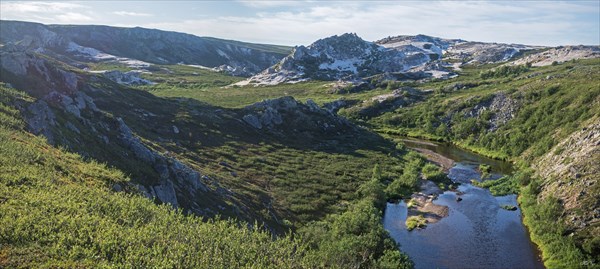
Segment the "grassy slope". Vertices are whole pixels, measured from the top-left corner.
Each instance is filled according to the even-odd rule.
[[[243,86],[223,87],[243,79],[228,76],[218,73],[191,67],[179,66],[164,66],[169,72],[159,72],[143,76],[149,80],[161,82],[157,84],[139,87],[161,97],[181,97],[190,98],[217,106],[228,108],[240,108],[265,99],[270,99],[285,96],[293,96],[297,99],[303,101],[310,99],[320,104],[340,99],[351,101],[361,102],[379,94],[390,93],[385,89],[376,89],[369,91],[348,94],[330,93],[332,82],[324,81],[316,81],[293,84],[282,84],[271,86]]]
[[[385,170],[385,177],[391,179],[399,176],[404,161],[394,148],[394,144],[363,130],[349,134],[321,134],[292,132],[291,128],[302,128],[298,126],[287,127],[285,122],[281,129],[290,129],[285,135],[273,135],[255,130],[240,121],[243,114],[238,114],[237,109],[226,109],[184,98],[158,98],[138,90],[117,88],[109,91],[106,86],[102,86],[106,91],[88,93],[95,98],[97,106],[115,115],[119,115],[145,141],[159,152],[167,152],[209,176],[216,179],[224,186],[235,192],[234,201],[251,209],[243,214],[250,214],[255,219],[267,221],[271,227],[285,226],[290,223],[294,226],[301,226],[308,221],[320,219],[330,213],[338,212],[357,198],[354,192],[359,185],[370,177],[373,166],[379,163]],[[130,108],[130,104],[134,104],[135,108],[154,113],[155,117],[145,117]],[[76,150],[91,152],[102,152],[102,147],[91,148],[87,146]],[[175,135],[172,130],[173,124],[181,131]],[[223,212],[228,215],[235,216],[234,212]],[[220,165],[224,160],[230,167]],[[110,161],[109,154],[103,160]],[[124,167],[128,172],[134,169]]]
[[[91,86],[105,90],[87,93],[95,99],[98,106],[112,115],[120,117],[150,146],[160,152],[166,152],[216,180],[235,193],[232,201],[226,202],[233,207],[240,205],[251,210],[240,210],[249,220],[258,219],[281,231],[301,226],[310,221],[321,219],[328,214],[342,211],[357,198],[354,191],[371,176],[371,170],[377,163],[383,168],[385,180],[393,180],[401,175],[404,161],[400,153],[395,152],[394,144],[365,131],[346,135],[329,134],[293,133],[290,128],[298,128],[303,126],[290,126],[288,134],[281,136],[259,132],[242,123],[238,108],[264,99],[287,95],[284,88],[301,94],[296,95],[300,100],[320,96],[328,101],[338,97],[323,93],[322,82],[263,88],[220,88],[240,79],[197,68],[177,65],[173,66],[159,66],[160,70],[148,76],[158,84],[139,87],[159,96],[167,95],[172,97],[156,97],[143,91],[98,83]],[[73,150],[87,153],[131,173],[133,177],[153,177],[144,173],[145,169],[139,169],[111,156],[122,155],[116,148],[114,153],[100,144],[92,142],[97,138],[91,133],[88,140],[83,134],[69,134],[68,130],[61,131],[69,136],[67,142]],[[235,210],[225,210],[222,215],[239,217]],[[76,119],[64,119],[83,130],[88,127],[79,126]],[[139,111],[145,111],[158,115],[153,117],[143,117]],[[180,134],[173,134],[172,126],[177,126]],[[197,92],[201,94],[200,102],[193,98]],[[219,165],[222,161],[227,162],[230,167]],[[200,203],[213,203],[208,200]]]
[[[412,265],[388,237],[380,222],[381,214],[368,192],[361,192],[362,200],[349,208],[346,213],[329,215],[327,219],[304,227],[300,238],[295,239],[290,235],[273,239],[272,235],[259,229],[251,229],[231,221],[210,220],[206,222],[197,217],[184,215],[165,206],[159,206],[137,194],[122,172],[49,145],[44,139],[24,132],[24,125],[14,104],[32,102],[32,98],[0,85],[0,223],[0,267],[17,268],[116,268],[148,266],[155,268],[345,268],[353,267],[370,268],[407,268]],[[125,186],[125,192],[115,192],[110,189],[116,183]]]
[[[19,112],[9,105],[15,98],[27,100],[28,98],[8,89],[1,88],[0,125],[0,169],[2,176],[0,187],[0,267],[77,267],[81,268],[135,266],[150,265],[154,267],[227,267],[246,264],[255,266],[276,268],[289,266],[299,259],[296,254],[302,252],[303,247],[297,242],[285,237],[275,241],[265,232],[245,229],[227,221],[211,221],[205,224],[200,218],[187,217],[164,206],[156,206],[149,200],[134,194],[111,192],[111,184],[118,183],[126,186],[128,180],[123,173],[92,161],[85,161],[79,156],[48,145],[43,138],[33,136],[22,131],[24,125],[19,119]]]
[[[384,115],[373,121],[380,125],[400,126],[443,137],[470,148],[484,152],[487,150],[496,157],[507,157],[526,156],[528,160],[540,156],[579,127],[578,124],[600,113],[597,106],[592,104],[599,97],[598,79],[600,59],[590,60],[532,69],[527,72],[514,77],[505,77],[481,80],[477,71],[469,71],[464,79],[431,84],[426,86],[437,90],[437,94],[424,103],[417,104],[409,109],[401,110]],[[486,114],[473,119],[464,116],[470,109],[483,100],[490,99],[496,92],[503,92],[520,102],[522,108],[509,123],[492,132],[486,131],[487,123]],[[480,85],[462,90],[446,92],[442,89],[456,83]],[[439,128],[443,119],[450,119],[450,126],[446,124],[445,128]]]

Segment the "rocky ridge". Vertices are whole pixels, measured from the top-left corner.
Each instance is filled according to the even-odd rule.
[[[455,76],[453,70],[464,64],[482,64],[504,62],[514,58],[524,51],[543,48],[525,45],[472,42],[456,39],[444,39],[422,35],[389,37],[373,42],[363,40],[355,34],[342,34],[318,40],[307,47],[299,46],[277,64],[245,81],[239,82],[238,85],[272,85],[282,83],[293,83],[308,80],[358,80],[378,74],[390,74],[393,80],[406,79],[439,78],[444,79]],[[447,60],[459,61],[455,64],[448,63]]]
[[[561,46],[526,56],[520,59],[507,63],[510,65],[521,65],[530,64],[533,66],[547,66],[556,63],[560,63],[578,59],[583,59],[600,58],[600,47],[596,46]]]
[[[310,79],[331,80],[337,80],[341,79],[348,80],[384,73],[392,73],[406,71],[411,68],[432,60],[428,55],[421,53],[410,53],[399,50],[386,48],[375,43],[366,41],[354,34],[344,34],[339,36],[334,36],[318,40],[307,47],[303,46],[298,46],[286,57],[277,64],[240,84],[272,85],[287,82],[297,82]]]
[[[103,26],[44,25],[36,23],[15,21],[2,21],[0,28],[0,43],[5,45],[10,44],[17,44],[40,53],[70,57],[75,60],[80,59],[102,62],[106,61],[123,63],[133,67],[141,67],[153,64],[175,64],[179,63],[205,66],[228,72],[232,74],[247,76],[255,74],[276,63],[288,53],[288,47],[247,43],[203,37],[180,33],[140,28],[126,28]]]
[[[336,116],[333,111],[326,108],[321,108],[313,101],[309,99],[304,104],[289,96],[279,98],[267,100],[247,106],[242,110],[245,115],[241,118],[245,123],[258,130],[261,130],[281,135],[285,135],[290,132],[297,133],[309,132],[313,134],[318,133],[341,133],[355,128],[351,123],[344,118]]]

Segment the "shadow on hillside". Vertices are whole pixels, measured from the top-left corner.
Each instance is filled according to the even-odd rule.
[[[194,99],[184,98],[163,98],[144,91],[112,84],[102,90],[88,91],[88,95],[94,97],[96,103],[99,108],[117,117],[122,117],[135,133],[145,140],[157,142],[163,144],[175,145],[183,150],[200,150],[208,148],[216,148],[232,143],[238,144],[271,145],[283,146],[301,150],[319,151],[327,153],[349,154],[358,157],[365,157],[357,150],[373,150],[388,154],[394,145],[377,134],[353,125],[336,129],[332,131],[325,131],[316,126],[309,126],[310,122],[297,121],[293,118],[284,116],[282,124],[271,128],[256,129],[245,122],[241,119],[249,111],[242,109],[233,109],[214,106]],[[322,116],[316,115],[314,121],[325,121]]]

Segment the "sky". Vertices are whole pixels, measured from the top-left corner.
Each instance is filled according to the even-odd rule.
[[[0,19],[30,21],[48,24],[95,24],[128,27],[135,26],[188,33],[200,36],[206,36],[251,42],[286,45],[307,45],[318,39],[349,32],[355,33],[366,40],[373,41],[390,36],[423,34],[446,38],[459,38],[464,40],[553,46],[562,45],[600,45],[600,0],[550,1],[387,1],[220,1],[12,1],[0,0]]]

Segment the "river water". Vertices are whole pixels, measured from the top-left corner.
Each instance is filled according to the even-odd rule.
[[[430,224],[424,229],[420,230],[407,231],[405,225],[407,214],[406,204],[402,202],[396,204],[388,203],[383,221],[384,227],[399,244],[402,251],[408,254],[415,263],[415,268],[544,268],[535,245],[530,240],[527,231],[522,222],[520,209],[513,211],[502,209],[500,205],[511,205],[518,206],[515,195],[493,197],[488,190],[469,185],[471,179],[481,180],[477,168],[480,163],[491,165],[492,178],[498,178],[512,170],[509,163],[493,160],[449,145],[420,141],[414,142],[406,141],[406,146],[414,148],[425,148],[452,159],[457,163],[449,170],[448,177],[454,181],[462,183],[458,189],[462,193],[460,202],[456,202],[457,192],[447,191],[440,195],[433,203],[449,206],[449,215],[436,223]]]

